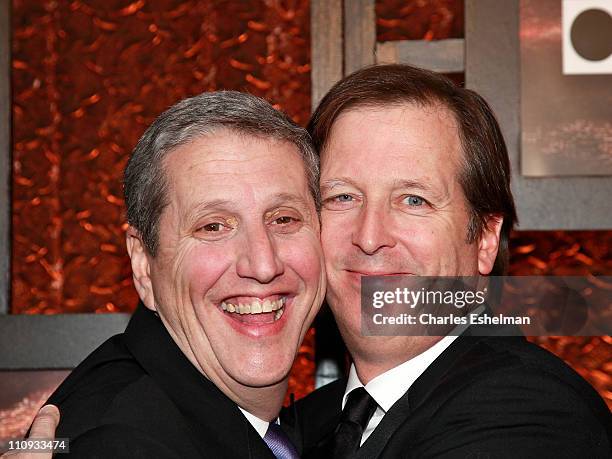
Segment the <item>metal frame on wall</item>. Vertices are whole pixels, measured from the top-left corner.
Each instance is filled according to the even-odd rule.
[[[67,369],[73,368],[104,341],[109,337],[123,331],[129,319],[129,314],[69,314],[47,315],[7,315],[0,317],[0,370]]]
[[[10,224],[11,217],[10,210],[10,202],[11,196],[10,192],[11,148],[11,110],[10,71],[10,0],[0,0],[0,314],[8,313],[10,301]]]
[[[467,0],[466,5],[466,85],[482,94],[490,104],[498,118],[508,146],[513,173],[513,192],[517,206],[521,230],[603,230],[612,228],[612,177],[556,177],[530,178],[520,175],[520,83],[519,0],[501,2],[494,0]]]

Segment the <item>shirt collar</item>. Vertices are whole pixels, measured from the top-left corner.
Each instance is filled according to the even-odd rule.
[[[363,387],[376,402],[381,409],[385,412],[389,410],[408,390],[414,382],[431,364],[458,336],[446,336],[434,345],[422,353],[407,361],[377,376],[364,386],[360,380],[356,372],[355,365],[351,365],[346,388],[342,401],[342,409],[344,408],[349,393],[353,390],[359,387]]]
[[[237,406],[257,432],[263,439],[268,429],[270,423],[261,419],[240,407],[241,406]]]

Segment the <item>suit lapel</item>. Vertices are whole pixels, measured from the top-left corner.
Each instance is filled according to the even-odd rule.
[[[295,404],[292,399],[292,404],[287,408],[283,407],[279,416],[280,420],[280,425],[282,429],[287,435],[295,447],[299,455],[302,456],[303,446],[303,442],[301,426],[299,417],[297,415]]]
[[[357,459],[374,459],[380,457],[384,449],[397,430],[402,426],[402,437],[403,441],[413,436],[419,426],[417,422],[411,422],[412,415],[428,398],[433,391],[444,382],[448,373],[452,371],[453,365],[460,357],[471,349],[483,337],[460,336],[434,361],[412,385],[409,389],[387,412],[377,427],[358,451]]]
[[[373,459],[378,457],[385,447],[391,437],[400,426],[410,418],[410,404],[408,392],[391,407],[383,417],[380,423],[364,443],[357,451],[356,459]]]
[[[272,453],[254,428],[233,402],[195,368],[180,350],[156,316],[141,305],[136,311],[125,333],[125,341],[128,348],[139,363],[173,402],[186,420],[193,442],[202,457],[275,459]]]
[[[346,379],[342,379],[333,382],[317,390],[314,394],[296,402],[295,407],[295,417],[300,420],[302,457],[307,458],[315,458],[326,457],[318,450],[329,440],[335,429],[339,421],[341,413],[341,403],[346,385]]]

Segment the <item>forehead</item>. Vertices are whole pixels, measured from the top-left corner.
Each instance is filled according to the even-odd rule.
[[[181,207],[189,207],[199,203],[217,200],[233,201],[237,203],[249,202],[251,204],[264,200],[272,193],[298,195],[307,199],[308,191],[305,167],[297,146],[289,142],[234,132],[226,129],[222,129],[198,138],[169,152],[164,161],[164,168],[168,184],[170,200]]]
[[[430,175],[455,176],[462,156],[458,127],[454,116],[448,109],[440,105],[419,105],[407,103],[386,107],[359,107],[348,110],[340,115],[335,121],[322,155],[322,175],[337,174],[354,175],[358,176],[367,173],[373,167],[387,169],[388,173],[401,179],[408,175],[421,173]]]

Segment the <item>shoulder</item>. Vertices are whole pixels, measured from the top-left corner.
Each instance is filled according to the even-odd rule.
[[[520,455],[581,452],[597,457],[610,449],[610,413],[602,399],[588,383],[557,357],[523,339],[495,337],[480,340],[465,353],[459,357],[448,372],[422,402],[420,411],[426,421],[423,438],[444,438],[440,445],[462,445],[487,447],[489,452],[511,449]]]
[[[68,377],[47,401],[59,406],[61,418],[58,428],[58,435],[74,438],[105,423],[117,421],[124,423],[128,420],[144,418],[153,414],[167,412],[174,409],[163,393],[123,345],[122,335],[117,335],[104,343],[84,360]]]
[[[178,459],[182,456],[165,445],[163,441],[133,426],[117,423],[100,425],[84,432],[78,436],[70,440],[68,457],[93,459],[120,458],[148,459],[149,458]]]
[[[58,437],[69,438],[72,457],[162,458],[181,457],[196,457],[200,454],[195,451],[190,427],[176,405],[156,382],[138,363],[122,344],[121,334],[105,343],[82,362],[52,396],[48,402],[58,405],[61,417],[57,432]]]
[[[346,386],[347,382],[346,378],[342,378],[319,388],[309,394],[303,398],[295,402],[295,408],[301,415],[305,415],[318,413],[322,410],[326,412],[332,412],[336,410],[340,411],[342,399]]]
[[[498,386],[511,386],[518,392],[520,387],[531,388],[534,397],[541,397],[545,401],[557,391],[563,393],[573,394],[573,398],[581,400],[596,412],[610,414],[602,399],[592,386],[574,370],[562,360],[550,352],[535,344],[528,341],[521,337],[490,337],[480,341],[468,354],[464,356],[474,374],[472,380],[487,381],[494,379]],[[462,358],[457,365],[462,365]]]
[[[447,390],[454,385],[453,398],[472,394],[480,400],[496,401],[497,405],[505,403],[510,405],[510,411],[526,404],[525,408],[538,406],[574,409],[582,407],[596,418],[608,420],[610,413],[603,400],[591,385],[559,358],[541,347],[522,338],[514,337],[491,337],[480,340],[465,353],[458,358],[440,384]]]

